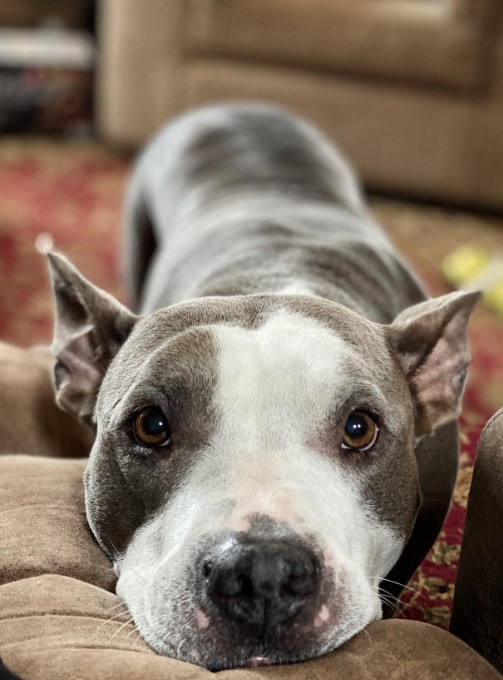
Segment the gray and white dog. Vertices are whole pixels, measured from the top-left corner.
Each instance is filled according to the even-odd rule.
[[[188,115],[163,130],[145,150],[134,172],[128,202],[128,278],[137,316],[88,282],[62,256],[50,255],[57,311],[54,347],[57,358],[55,376],[58,404],[96,424],[96,438],[85,477],[88,521],[97,540],[113,561],[118,577],[117,592],[127,605],[141,634],[157,652],[214,669],[293,662],[330,652],[382,614],[380,586],[394,596],[432,544],[448,507],[457,466],[457,418],[468,360],[466,325],[479,294],[456,293],[430,300],[365,209],[356,180],[341,157],[311,126],[273,107],[251,105],[211,107]]]

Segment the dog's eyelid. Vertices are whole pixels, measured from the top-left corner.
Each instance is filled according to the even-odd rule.
[[[103,434],[109,436],[117,436],[126,434],[128,436],[132,436],[134,421],[143,408],[150,406],[154,406],[158,408],[156,404],[143,404],[143,405],[130,410],[124,415],[116,419],[106,427],[102,429]],[[166,415],[164,409],[160,409],[165,416],[167,421],[171,422],[169,418]]]
[[[389,402],[384,393],[379,386],[366,379],[357,380],[346,385],[342,386],[342,395],[340,390],[334,396],[332,412],[332,417],[338,422],[347,418],[353,411],[362,411],[376,418],[381,418],[381,414],[385,413],[389,406]]]
[[[155,390],[155,392],[134,396],[128,400],[126,408],[112,417],[109,422],[107,431],[112,432],[120,431],[131,424],[137,414],[144,409],[148,407],[154,407],[159,409],[170,423],[173,419],[171,401],[163,392]]]
[[[383,414],[386,413],[385,404],[374,399],[356,398],[349,398],[332,410],[331,415],[331,419],[338,426],[343,427],[351,414],[357,412],[365,413],[372,418],[380,429],[386,429],[385,418]]]

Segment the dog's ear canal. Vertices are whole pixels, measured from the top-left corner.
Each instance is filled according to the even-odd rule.
[[[467,369],[470,359],[467,333],[469,317],[481,294],[477,292],[456,292],[420,303],[403,311],[388,328],[390,345],[408,380],[417,404],[417,417],[416,428],[418,436],[427,434],[437,427],[458,417],[461,409],[461,401]]]
[[[57,404],[63,409],[75,413],[88,422],[92,415],[97,394],[102,380],[111,361],[129,335],[138,318],[112,297],[89,282],[63,256],[49,252],[48,257],[55,301],[55,324],[53,350],[56,360],[54,374]]]

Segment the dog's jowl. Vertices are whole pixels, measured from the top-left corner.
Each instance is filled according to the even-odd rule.
[[[135,314],[89,283],[62,256],[50,255],[57,310],[55,338],[57,401],[63,407],[96,424],[96,438],[86,473],[87,518],[95,536],[115,564],[119,592],[143,636],[157,652],[214,669],[299,661],[331,651],[382,614],[381,588],[394,597],[433,542],[449,504],[458,459],[456,425],[469,355],[466,337],[467,320],[479,295],[456,293],[430,300],[366,211],[353,175],[336,151],[309,125],[271,107],[243,106],[214,107],[188,115],[162,131],[139,159],[128,197],[127,271]]]

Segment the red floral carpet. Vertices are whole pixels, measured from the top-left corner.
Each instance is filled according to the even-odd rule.
[[[0,145],[0,338],[25,346],[50,342],[53,309],[44,258],[36,252],[35,243],[40,234],[51,234],[57,249],[63,252],[94,282],[118,297],[122,297],[118,274],[122,196],[130,165],[128,160],[92,145],[65,145],[52,142],[3,140]],[[448,623],[476,443],[483,425],[503,403],[503,322],[487,309],[482,308],[476,312],[471,332],[473,358],[462,423],[462,463],[452,509],[439,539],[416,575],[402,599],[398,616],[431,622],[446,627]],[[443,257],[459,244],[472,241],[492,251],[503,248],[503,221],[396,202],[379,200],[373,202],[374,213],[435,294],[448,291],[439,274],[439,265]]]

